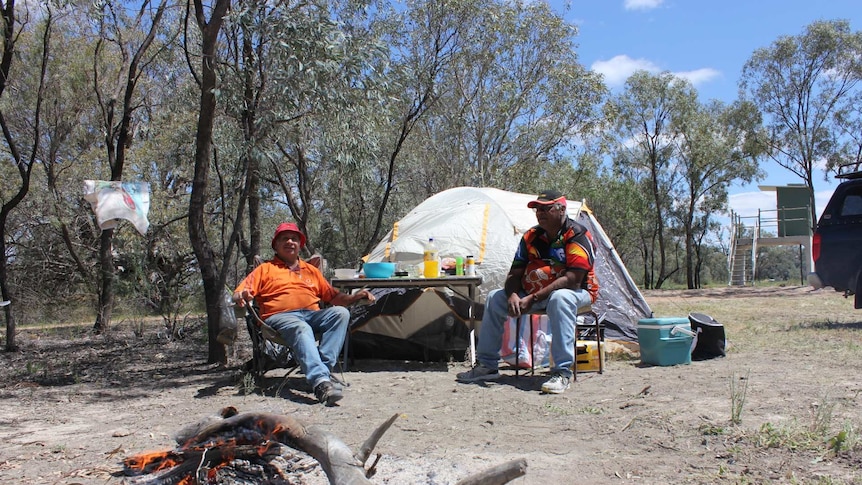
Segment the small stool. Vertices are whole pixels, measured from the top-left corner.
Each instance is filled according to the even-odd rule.
[[[602,335],[601,326],[601,320],[598,315],[593,309],[591,305],[579,307],[577,313],[577,317],[590,315],[594,323],[592,326],[595,334],[599,363],[599,374],[603,373],[603,354],[601,346]],[[516,319],[516,347],[515,376],[519,377],[520,347],[521,318]],[[576,318],[575,325],[575,337],[574,350],[575,362],[573,366],[573,380],[577,381],[577,356],[578,324]],[[532,318],[530,321],[530,353],[534,348],[534,328]],[[530,374],[533,376],[535,368],[535,362],[531,360],[531,365]],[[530,313],[540,315],[545,314],[544,310]]]

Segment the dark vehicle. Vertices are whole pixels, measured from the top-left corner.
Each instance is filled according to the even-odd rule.
[[[840,292],[844,292],[845,297],[855,294],[854,305],[856,309],[862,308],[862,172],[857,164],[853,164],[855,172],[840,173],[836,177],[844,180],[835,190],[820,218],[813,236],[812,255],[814,262],[814,271],[808,275],[808,283],[815,288],[831,287]]]

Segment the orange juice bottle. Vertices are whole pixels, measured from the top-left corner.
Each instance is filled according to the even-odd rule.
[[[434,243],[433,238],[429,238],[428,243],[424,246],[423,258],[424,262],[423,267],[423,276],[426,278],[434,278],[439,277],[440,267],[439,252]]]

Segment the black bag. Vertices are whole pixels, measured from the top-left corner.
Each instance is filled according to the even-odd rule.
[[[689,316],[692,331],[695,332],[695,342],[691,356],[692,360],[703,360],[725,356],[725,352],[726,340],[724,326],[715,320],[710,316],[699,313],[690,313]]]

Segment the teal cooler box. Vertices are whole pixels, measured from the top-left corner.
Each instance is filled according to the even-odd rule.
[[[661,318],[640,319],[638,323],[638,336],[642,363],[663,366],[668,366],[691,363],[691,350],[694,334],[691,330],[690,320],[685,317],[678,318],[669,317]]]

